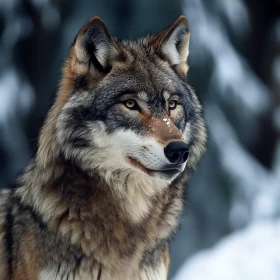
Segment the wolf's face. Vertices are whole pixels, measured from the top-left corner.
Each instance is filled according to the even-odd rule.
[[[127,41],[117,42],[109,33],[103,21],[98,18],[91,19],[81,30],[72,46],[67,71],[71,71],[72,87],[70,95],[60,111],[56,123],[56,136],[59,152],[63,154],[65,158],[74,161],[83,169],[90,171],[97,170],[104,173],[107,177],[114,173],[129,175],[133,173],[169,183],[186,169],[194,166],[204,149],[205,141],[205,128],[201,113],[201,107],[194,93],[184,80],[188,68],[186,62],[188,51],[189,35],[186,18],[180,17],[173,25],[155,36],[146,38],[135,42]],[[64,79],[69,79],[66,72]]]

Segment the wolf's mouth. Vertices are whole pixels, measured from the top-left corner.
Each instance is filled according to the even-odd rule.
[[[150,169],[146,167],[136,159],[129,156],[127,157],[131,165],[132,165],[149,175],[157,174],[164,174],[169,177],[172,177],[179,173],[183,171],[182,166],[172,164],[164,166],[163,168],[158,170]]]
[[[130,164],[139,169],[145,173],[149,174],[150,176],[151,174],[151,170],[147,168],[137,160],[136,159],[129,156],[127,156],[127,158]]]
[[[163,174],[168,178],[170,178],[178,174],[179,173],[181,172],[176,169],[171,169],[173,170],[151,170],[149,171],[153,174]]]

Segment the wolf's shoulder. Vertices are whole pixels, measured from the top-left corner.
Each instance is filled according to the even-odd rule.
[[[1,234],[1,230],[2,228],[5,224],[7,213],[8,205],[9,201],[9,197],[11,193],[11,190],[9,189],[0,189],[0,236]]]
[[[8,208],[9,201],[9,197],[11,193],[11,190],[7,189],[1,189],[0,192],[0,280],[5,279],[7,271],[7,256],[6,252],[7,232],[7,226],[6,228],[8,212],[9,206]]]

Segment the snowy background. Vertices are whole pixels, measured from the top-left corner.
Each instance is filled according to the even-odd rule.
[[[181,220],[181,228],[171,244],[172,263],[170,276],[174,280],[220,280],[259,280],[280,280],[280,4],[279,0],[256,1],[252,0],[152,0],[80,0],[0,0],[0,187],[12,185],[15,177],[26,165],[37,149],[38,133],[47,112],[53,101],[63,63],[75,35],[86,20],[97,14],[105,20],[113,34],[122,38],[134,38],[149,32],[157,32],[174,21],[181,14],[188,16],[191,33],[189,82],[196,90],[204,105],[209,134],[208,150],[187,189],[185,212]]]

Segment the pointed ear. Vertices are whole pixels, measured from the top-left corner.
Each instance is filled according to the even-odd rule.
[[[188,29],[188,22],[186,16],[180,16],[172,25],[156,35],[153,40],[153,44],[155,49],[163,55],[166,60],[170,63],[172,67],[174,67],[178,74],[184,78],[186,76],[188,69],[187,59],[189,52],[189,47],[190,33]]]
[[[120,60],[122,56],[122,52],[120,48],[117,43],[111,35],[106,25],[102,19],[98,17],[93,17],[82,27],[74,43],[73,50],[76,61],[73,66],[76,73],[81,74],[85,74],[86,71],[90,71],[91,74],[95,74],[108,73],[112,67],[114,61]]]

